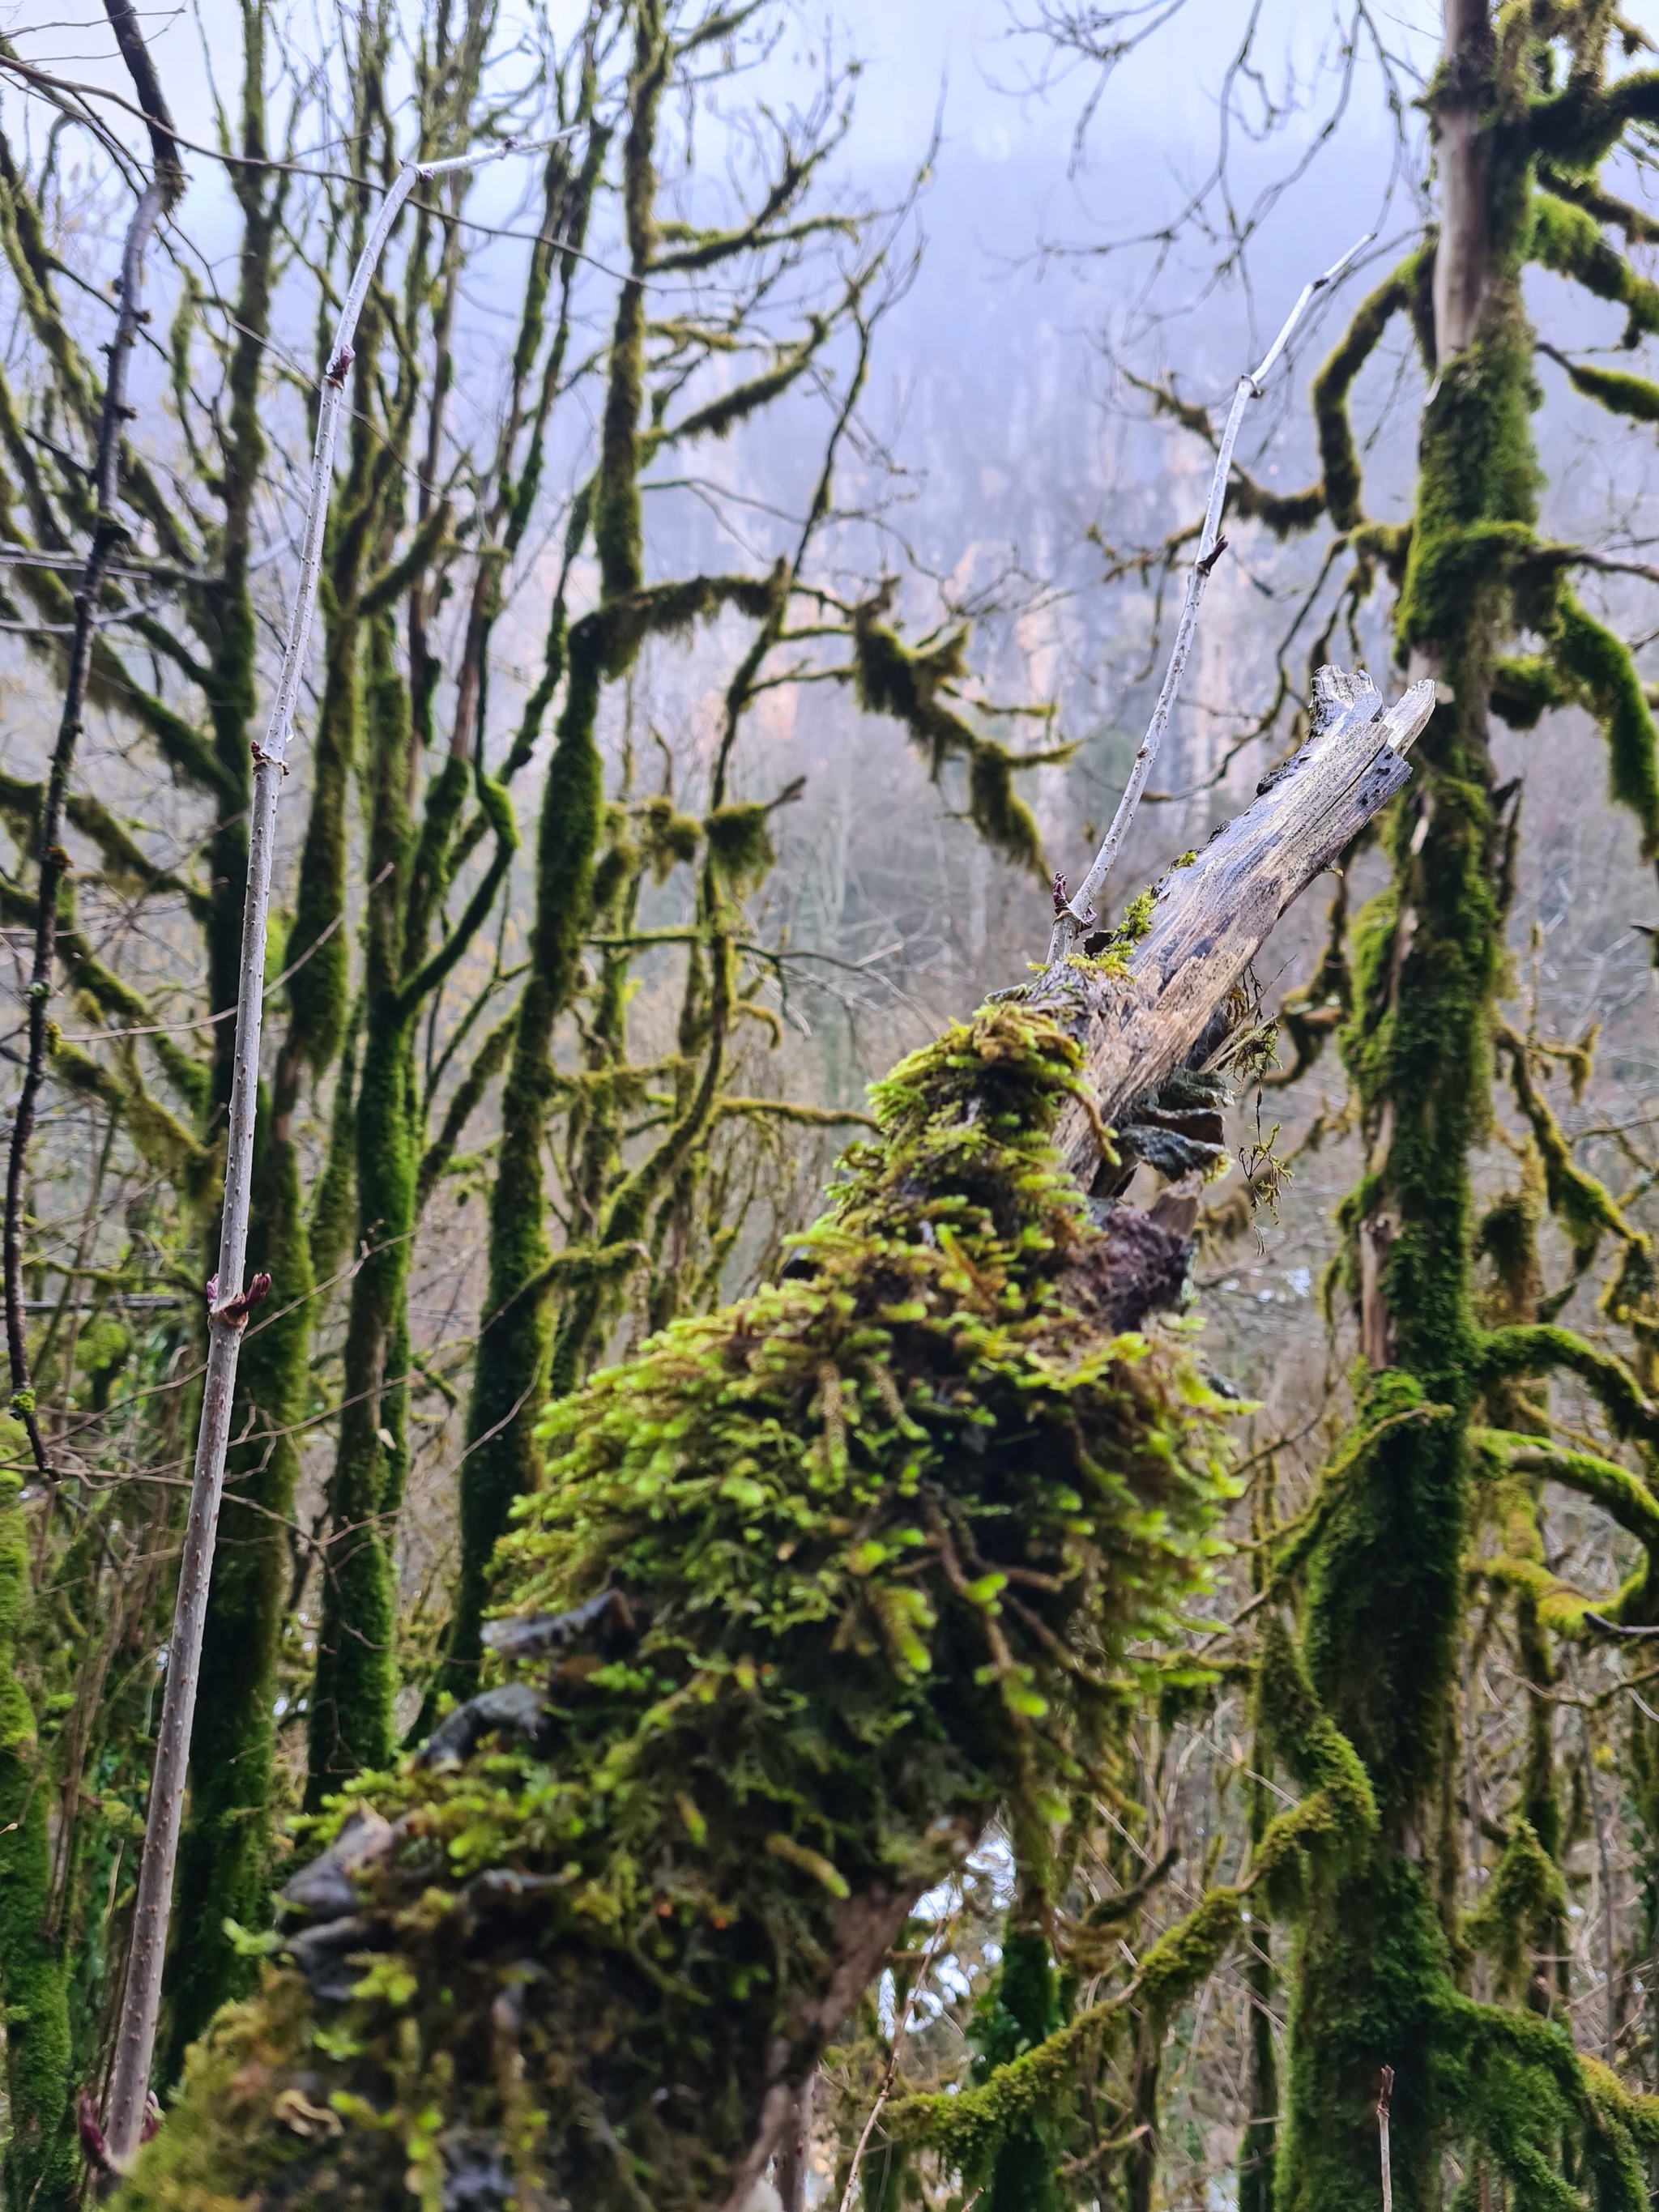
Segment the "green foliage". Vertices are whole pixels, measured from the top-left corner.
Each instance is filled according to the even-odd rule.
[[[1002,1803],[1039,1827],[1052,1820],[1117,1712],[1123,1650],[1202,1584],[1226,1497],[1218,1405],[1175,1342],[1103,1337],[1089,1314],[1103,1243],[1048,1144],[1079,1081],[1079,1050],[1046,1019],[1005,1004],[953,1029],[876,1088],[880,1139],[851,1150],[826,1218],[799,1241],[788,1279],[711,1320],[686,1320],[550,1413],[549,1470],[500,1557],[501,1594],[518,1614],[623,1592],[632,1632],[555,1666],[543,1749],[516,1742],[445,1769],[409,1767],[363,1790],[398,1826],[362,1878],[365,1978],[343,2014],[308,2012],[293,1972],[273,1972],[260,2005],[225,2017],[193,2065],[184,2103],[123,2192],[124,2206],[248,2202],[278,2169],[285,2202],[311,2204],[338,2174],[368,2191],[460,2149],[543,2176],[577,2207],[719,2202],[760,2122],[767,2081],[800,2077],[925,1889],[951,1870]],[[1236,1896],[1148,1954],[1144,2001],[1167,2013],[1237,1925]]]

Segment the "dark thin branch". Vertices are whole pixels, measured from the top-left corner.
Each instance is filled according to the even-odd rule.
[[[28,1055],[10,1138],[3,1236],[3,1267],[7,1343],[14,1412],[23,1422],[39,1471],[50,1480],[51,1470],[30,1386],[22,1298],[22,1228],[29,1144],[46,1068],[48,1005],[52,995],[58,918],[58,896],[70,866],[61,838],[70,781],[87,703],[95,620],[112,554],[124,531],[117,512],[117,473],[124,424],[131,412],[125,398],[131,356],[140,325],[140,295],[145,253],[158,222],[179,190],[183,179],[175,155],[161,161],[162,134],[171,131],[170,121],[129,0],[106,0],[106,7],[158,149],[156,172],[143,191],[127,230],[123,252],[120,307],[111,350],[94,469],[97,517],[75,599],[75,624],[69,651],[62,712],[51,760],[39,829],[39,877],[33,960],[28,992]]]

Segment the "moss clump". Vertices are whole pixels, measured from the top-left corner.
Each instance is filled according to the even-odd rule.
[[[1501,1992],[1512,1996],[1519,1994],[1528,1975],[1532,1952],[1545,1948],[1545,1939],[1565,1917],[1568,1905],[1561,1871],[1530,1824],[1523,1820],[1516,1822],[1497,1869],[1480,1905],[1465,1921],[1463,1933],[1469,1943],[1492,1955]]]
[[[1050,1132],[1080,1083],[1079,1048],[1043,1017],[1006,1005],[957,1026],[876,1089],[881,1137],[849,1152],[828,1216],[798,1242],[786,1279],[717,1317],[684,1321],[556,1409],[542,1431],[552,1458],[498,1565],[502,1594],[518,1617],[492,1632],[506,1682],[478,1718],[523,1731],[451,1766],[408,1766],[362,1789],[396,1825],[356,1845],[361,1866],[297,1953],[319,1991],[356,1983],[349,1999],[302,2002],[297,1972],[274,1971],[261,2007],[222,2021],[121,2200],[129,2208],[251,2202],[274,2185],[289,2204],[368,2201],[403,2179],[488,2170],[584,2208],[722,2203],[897,1936],[917,1896],[956,1865],[1000,1805],[1040,1838],[1117,1723],[1125,1637],[1153,1627],[1202,1582],[1227,1481],[1217,1402],[1180,1348],[1102,1326],[1109,1247],[1054,1155]],[[252,2082],[229,2142],[223,2084]],[[532,1624],[586,1605],[568,1630]]]
[[[1020,769],[1068,758],[1074,748],[1067,744],[1024,756],[976,731],[951,702],[965,672],[969,629],[963,625],[928,643],[909,647],[884,620],[890,596],[885,592],[855,610],[854,623],[854,673],[858,701],[866,710],[901,720],[926,759],[930,776],[936,784],[951,759],[966,763],[969,817],[981,836],[1006,858],[1041,877],[1048,872],[1035,817],[1013,788],[1012,777]]]
[[[1611,630],[1593,618],[1572,593],[1564,589],[1559,596],[1555,645],[1558,665],[1589,710],[1603,726],[1607,741],[1609,796],[1635,816],[1641,830],[1643,857],[1650,859],[1659,848],[1659,737],[1630,647]]]

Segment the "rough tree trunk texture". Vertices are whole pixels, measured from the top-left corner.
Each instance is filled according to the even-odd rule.
[[[288,1885],[286,1948],[255,2000],[225,2011],[188,2062],[184,2097],[123,2188],[124,2206],[381,2205],[409,2186],[430,2205],[567,2203],[580,2212],[738,2206],[791,2139],[802,2084],[889,1956],[920,1894],[951,1873],[1000,1813],[1037,1886],[1060,1791],[1118,1725],[1114,1668],[1125,1644],[1198,1589],[1227,1498],[1224,1413],[1176,1337],[1138,1332],[1182,1290],[1190,1246],[1150,1216],[1087,1196],[1114,1154],[1102,1115],[1180,1133],[1183,1085],[1165,1079],[1224,1050],[1249,963],[1284,909],[1409,775],[1405,753],[1433,708],[1425,684],[1386,713],[1368,684],[1327,679],[1310,742],[1195,861],[1163,879],[1139,945],[1079,958],[983,1008],[875,1086],[880,1136],[847,1154],[825,1217],[798,1245],[781,1281],[718,1316],[681,1322],[553,1411],[544,1480],[496,1559],[495,1686],[457,1709],[403,1771],[368,1781],[330,1849]]]

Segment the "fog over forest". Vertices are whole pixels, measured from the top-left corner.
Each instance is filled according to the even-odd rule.
[[[1659,11],[1583,0],[260,0],[0,2],[0,1046],[8,1380],[0,1419],[0,2211],[470,2212],[1638,2212],[1659,2192]]]

